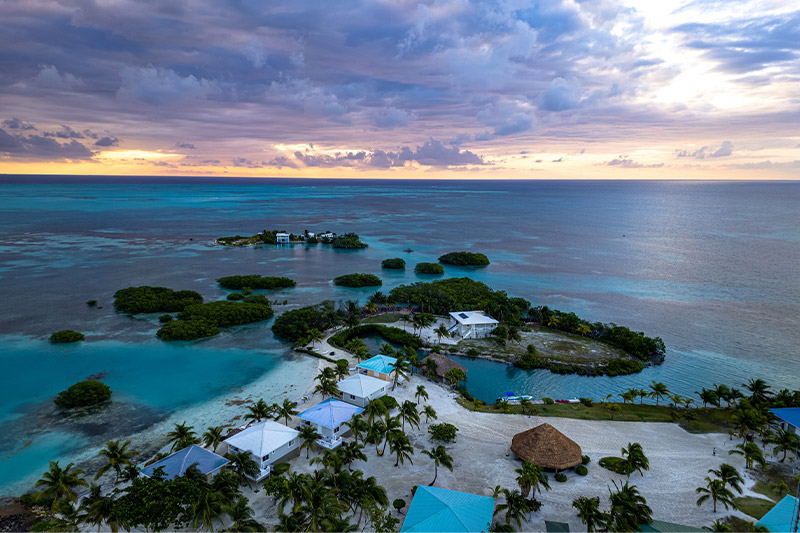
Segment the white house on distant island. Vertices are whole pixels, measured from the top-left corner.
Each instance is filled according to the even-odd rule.
[[[451,335],[457,335],[465,339],[472,338],[480,338],[488,336],[498,326],[499,322],[483,311],[466,311],[462,312],[450,312],[451,321],[448,330]]]
[[[341,393],[341,399],[346,402],[361,407],[365,407],[370,401],[386,395],[389,384],[387,381],[359,373],[357,373],[339,382],[338,386]]]
[[[332,232],[327,232],[319,234],[316,236],[321,239],[332,239],[336,238],[336,233]]]
[[[328,449],[334,449],[342,443],[341,435],[348,431],[349,427],[345,425],[354,415],[362,413],[364,409],[336,399],[329,398],[299,414],[297,418],[301,419],[303,424],[313,425],[322,438],[317,440],[317,444]]]
[[[259,466],[260,472],[254,480],[259,481],[270,473],[272,465],[299,447],[299,431],[273,421],[265,421],[251,426],[224,440],[230,452],[248,452]]]
[[[277,244],[278,243],[289,243],[290,241],[290,234],[281,232],[275,234]]]

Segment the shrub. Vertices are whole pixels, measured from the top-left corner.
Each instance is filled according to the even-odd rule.
[[[393,506],[398,512],[406,506],[406,504],[405,500],[401,499],[398,498],[393,501]]]
[[[245,295],[241,293],[231,293],[227,295],[226,299],[230,301],[239,301],[243,299],[244,299]]]
[[[364,337],[372,335],[378,335],[388,342],[400,346],[409,346],[416,349],[422,347],[422,341],[414,335],[401,329],[380,324],[364,324],[338,333],[329,338],[329,343],[340,348],[345,348],[349,341],[358,337]]]
[[[406,264],[403,258],[391,258],[383,260],[381,264],[382,268],[387,269],[405,269]]]
[[[552,405],[554,404],[554,400],[548,397],[543,397],[542,400],[543,401],[545,405]]]
[[[49,338],[51,343],[67,343],[76,342],[84,339],[86,337],[82,333],[71,330],[61,330],[51,334]]]
[[[288,311],[277,317],[271,329],[276,336],[283,338],[292,342],[296,342],[307,337],[310,330],[315,329],[320,331],[324,331],[331,327],[333,323],[338,317],[337,313],[333,310],[333,306],[326,303],[323,303],[318,305],[310,306]]]
[[[453,252],[443,255],[438,258],[438,261],[445,264],[460,266],[484,266],[490,263],[489,259],[483,254],[463,251],[461,252]]]
[[[590,463],[591,462],[591,458],[587,455],[582,455],[582,465],[586,465]]]
[[[434,440],[439,440],[445,442],[451,442],[455,440],[458,429],[456,426],[448,423],[441,423],[437,424],[431,424],[428,429],[428,431]]]
[[[567,477],[564,473],[557,473],[556,475],[555,473],[554,479],[558,482],[566,482],[568,478]]]
[[[95,380],[86,380],[70,386],[67,390],[58,393],[53,402],[60,407],[67,408],[83,407],[97,404],[111,399],[112,392],[110,388],[102,382]]]
[[[177,291],[168,288],[160,287],[140,286],[118,290],[114,295],[114,308],[121,312],[132,313],[179,312],[191,305],[202,303],[203,299],[199,293],[187,290]]]
[[[471,357],[476,357],[479,355],[479,351],[475,348],[470,348],[465,354]]]
[[[169,322],[173,320],[173,316],[168,314],[164,314],[159,317],[159,322],[163,324]]]
[[[386,395],[377,399],[386,407],[387,411],[389,411],[397,407],[398,407],[398,401],[392,396]]]
[[[383,284],[380,278],[372,274],[359,273],[355,273],[337,277],[333,280],[335,285],[339,286],[352,287],[356,288],[370,286],[379,286]]]
[[[296,286],[296,282],[290,278],[282,277],[273,277],[257,275],[237,275],[218,278],[217,282],[224,288],[232,290],[253,289],[269,289],[290,288]]]
[[[169,341],[174,340],[193,340],[201,338],[213,336],[219,334],[219,328],[211,321],[205,318],[197,317],[184,320],[172,320],[166,323],[158,330],[156,334],[160,339]]]
[[[266,320],[273,316],[273,311],[266,298],[258,300],[242,303],[223,301],[218,301],[188,306],[178,314],[179,321],[186,321],[195,318],[202,318],[218,327],[227,327]],[[247,298],[255,300],[256,296],[252,296]]]
[[[333,239],[330,244],[331,244],[333,248],[348,249],[360,249],[368,247],[368,244],[361,241],[359,235],[352,233],[347,233]]]
[[[610,457],[605,457],[599,460],[598,464],[602,467],[618,474],[624,475],[628,475],[628,467],[627,462],[623,459],[618,457],[608,456]]]
[[[493,316],[517,317],[525,314],[530,307],[530,303],[522,298],[511,298],[503,291],[494,291],[485,284],[466,277],[457,278],[441,279],[429,282],[417,282],[412,284],[399,286],[391,290],[389,296],[390,302],[397,302],[415,305],[424,305],[426,311],[437,314],[446,314],[452,311],[468,309],[481,309]]]
[[[421,262],[416,265],[414,271],[419,274],[444,274],[444,268],[441,264],[426,262]]]
[[[580,400],[581,404],[587,407],[591,407],[593,404],[593,400],[590,398],[580,398]]]
[[[97,305],[97,300],[90,300],[85,303],[89,306],[92,307]]]
[[[586,476],[588,473],[588,469],[585,465],[580,465],[576,467],[576,473],[581,476]]]

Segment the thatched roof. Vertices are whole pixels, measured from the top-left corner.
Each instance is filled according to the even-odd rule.
[[[547,422],[538,426],[517,434],[512,438],[511,450],[524,461],[529,462],[546,469],[563,470],[581,464],[582,460],[582,452],[580,446],[560,432]]]
[[[443,378],[445,373],[451,368],[458,368],[467,373],[467,368],[448,357],[433,351],[426,359],[433,359],[436,363],[436,372],[439,377]]]

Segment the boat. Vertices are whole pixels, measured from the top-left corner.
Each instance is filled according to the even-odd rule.
[[[403,250],[404,252],[409,253],[413,252],[413,250],[409,248]]]
[[[502,402],[506,402],[510,404],[518,404],[524,399],[529,401],[533,401],[533,397],[529,395],[522,395],[518,396],[505,396],[497,398],[496,402],[498,403]]]

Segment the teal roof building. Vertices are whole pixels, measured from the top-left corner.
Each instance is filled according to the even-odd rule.
[[[372,377],[378,377],[377,374],[387,375],[391,374],[394,370],[396,358],[383,355],[377,355],[362,362],[357,365],[357,369],[367,371],[371,371],[376,374]]]
[[[494,498],[434,487],[419,485],[411,503],[400,532],[429,532],[433,533],[448,532],[486,532],[490,531],[495,502]]]
[[[756,526],[761,526],[766,528],[772,532],[784,532],[793,531],[794,522],[798,516],[798,505],[800,501],[791,495],[787,495],[779,502],[756,523]]]

